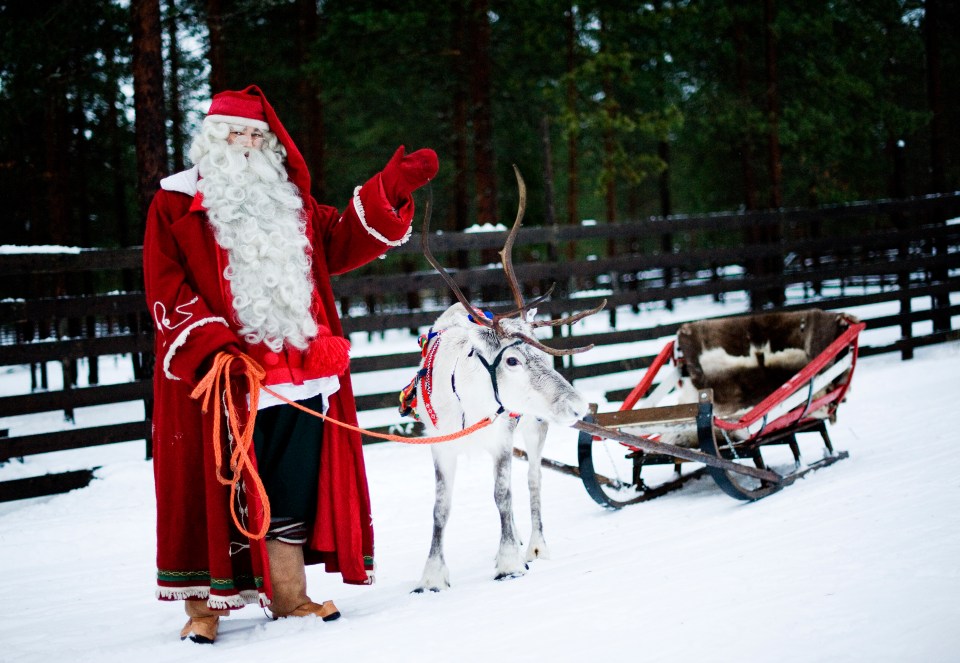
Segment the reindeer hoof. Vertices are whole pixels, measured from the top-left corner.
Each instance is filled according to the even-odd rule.
[[[423,573],[415,591],[417,593],[423,593],[424,590],[429,590],[435,592],[450,588],[449,572],[445,563],[440,559],[432,557],[427,560]]]
[[[528,547],[525,558],[528,563],[536,559],[549,559],[550,555],[549,550],[545,543],[537,546],[532,545]]]
[[[448,580],[445,579],[437,581],[433,581],[425,579],[422,579],[419,584],[411,593],[422,594],[426,591],[433,593],[437,593],[450,588],[450,584]]]
[[[523,576],[529,568],[528,564],[524,563],[522,571],[520,569],[510,572],[504,572],[500,573],[495,576],[495,580],[504,580],[513,578],[517,578]]]

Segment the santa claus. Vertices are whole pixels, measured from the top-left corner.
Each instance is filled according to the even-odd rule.
[[[319,204],[310,196],[310,178],[305,162],[259,87],[216,94],[190,153],[194,168],[164,179],[150,209],[144,243],[145,291],[156,329],[153,426],[154,467],[157,502],[158,598],[184,601],[189,619],[180,637],[212,643],[221,616],[252,601],[268,607],[276,618],[316,615],[327,622],[340,614],[332,601],[313,602],[306,594],[305,564],[322,563],[349,584],[372,583],[373,539],[369,497],[359,434],[325,422],[288,404],[290,400],[355,426],[356,412],[349,376],[349,344],[342,334],[329,277],[359,267],[408,239],[414,210],[412,192],[437,174],[437,155],[429,148],[407,154],[401,145],[382,171],[357,188],[343,211]],[[218,458],[229,458],[238,441],[190,394],[222,353],[245,358],[229,365],[262,367],[263,383],[273,393],[243,394],[244,380],[233,380],[234,402],[257,404],[253,434],[254,453],[232,490],[218,476]]]

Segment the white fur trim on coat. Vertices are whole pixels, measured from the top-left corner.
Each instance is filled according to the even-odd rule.
[[[254,119],[237,116],[216,114],[208,115],[205,119],[214,122],[222,122],[235,125],[244,126],[248,126],[260,129],[263,131],[270,131],[269,124],[263,121]]]
[[[406,233],[398,240],[390,240],[368,224],[366,220],[363,206],[359,195],[361,190],[362,186],[357,186],[354,191],[353,201],[359,220],[367,232],[375,238],[388,246],[394,247],[399,246],[407,242],[411,236],[412,232],[412,226],[408,227]]]
[[[195,196],[198,190],[197,185],[199,178],[199,166],[194,166],[193,168],[179,172],[162,179],[159,186],[164,190],[184,193],[191,196]]]
[[[220,323],[229,328],[227,321],[221,317],[211,317],[202,319],[192,324],[182,331],[169,347],[163,361],[163,368],[165,376],[173,380],[181,380],[170,372],[169,366],[177,349],[185,344],[188,336],[191,331],[200,326],[210,323]]]
[[[192,586],[190,587],[160,587],[155,591],[156,598],[168,600],[207,599],[208,606],[213,609],[241,608],[252,603],[258,603],[262,607],[270,606],[270,602],[265,593],[255,590],[244,590],[238,593],[227,596],[211,595],[209,586]]]

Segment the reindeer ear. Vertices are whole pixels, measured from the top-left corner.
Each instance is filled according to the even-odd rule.
[[[529,324],[529,322],[533,322],[537,313],[537,308],[535,307],[530,309],[526,313],[526,320]]]

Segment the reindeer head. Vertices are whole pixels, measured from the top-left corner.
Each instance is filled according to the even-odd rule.
[[[492,318],[488,318],[468,301],[455,281],[434,257],[429,247],[429,226],[432,206],[428,199],[421,236],[422,250],[427,260],[438,272],[467,311],[471,312],[475,322],[491,329],[500,340],[515,339],[554,356],[571,355],[591,349],[593,345],[567,349],[550,348],[534,338],[526,328],[571,324],[602,310],[606,304],[605,299],[595,308],[558,319],[550,320],[528,320],[528,312],[535,310],[535,306],[549,297],[553,290],[554,284],[543,295],[525,304],[512,264],[512,248],[524,216],[526,200],[526,190],[524,181],[518,169],[513,166],[519,189],[518,213],[502,249],[498,252],[517,308],[507,312],[495,314]],[[525,324],[517,325],[505,322],[516,317]]]

